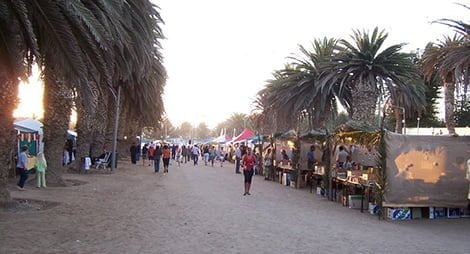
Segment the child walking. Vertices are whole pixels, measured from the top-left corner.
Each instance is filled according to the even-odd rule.
[[[45,188],[46,187],[45,172],[47,167],[47,163],[45,158],[44,153],[40,152],[39,154],[38,152],[36,163],[35,165],[37,174],[37,188],[41,188],[41,187]]]

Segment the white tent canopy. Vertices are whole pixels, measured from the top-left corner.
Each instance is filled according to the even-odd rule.
[[[225,135],[222,135],[218,137],[211,142],[218,143],[226,143],[227,141],[231,141],[231,138],[230,137]]]
[[[42,130],[43,125],[41,122],[34,119],[22,119],[24,120],[19,120],[14,122],[14,128],[17,130],[24,132],[38,132],[39,136],[43,134],[43,128]]]

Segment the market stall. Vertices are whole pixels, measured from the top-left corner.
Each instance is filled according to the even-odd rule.
[[[328,178],[328,191],[326,191],[330,200],[339,201],[345,206],[362,210],[369,207],[369,203],[376,204],[377,186],[377,169],[378,149],[381,138],[381,131],[361,126],[342,125],[337,128],[334,134],[329,138],[329,151],[332,151],[328,156],[330,160],[329,166],[330,168]],[[340,150],[348,156],[346,161],[340,159]],[[372,212],[377,210],[374,208]]]
[[[470,212],[467,208],[469,204],[469,182],[468,176],[470,157],[470,136],[455,137],[451,136],[423,136],[403,135],[387,132],[384,136],[386,147],[386,190],[383,197],[383,206],[387,208],[388,216],[396,220],[396,214],[406,214],[405,219],[420,217],[436,218],[445,217],[470,217]]]
[[[231,143],[238,143],[246,141],[248,139],[256,136],[256,134],[248,128],[245,128],[242,132],[231,141]]]
[[[28,146],[30,154],[36,156],[43,148],[43,141],[42,143],[43,132],[42,130],[43,124],[39,121],[32,119],[25,119],[19,120],[14,122],[14,126],[17,136],[17,145],[16,150],[19,155],[21,147]]]

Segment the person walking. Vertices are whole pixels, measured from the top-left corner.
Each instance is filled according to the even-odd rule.
[[[168,168],[170,165],[170,161],[172,153],[172,149],[166,145],[164,145],[163,148],[162,152],[163,164],[163,174],[166,175],[164,174],[168,173]]]
[[[187,153],[187,161],[190,162],[193,158],[192,152],[193,146],[189,146],[188,144]]]
[[[160,166],[160,161],[162,154],[162,150],[159,145],[157,145],[154,154],[154,172],[157,173],[159,172]]]
[[[28,148],[27,146],[23,146],[22,149],[22,151],[19,156],[17,166],[16,164],[16,169],[20,176],[19,183],[18,181],[17,188],[20,190],[25,190],[24,187],[24,185],[28,177],[27,170],[28,157],[29,153]]]
[[[212,168],[214,165],[214,161],[216,157],[216,152],[215,145],[214,147],[213,145],[209,151],[209,160],[211,163]]]
[[[240,174],[241,173],[240,170],[240,161],[242,157],[241,151],[242,152],[238,144],[236,144],[235,147],[236,147],[235,152],[236,161],[235,166],[235,170],[236,174]]]
[[[223,147],[220,147],[219,151],[218,152],[218,158],[220,162],[220,166],[223,167],[223,164],[225,160],[225,152]]]
[[[185,145],[182,145],[182,149],[181,147],[182,153],[182,163],[186,163],[187,162],[187,158],[186,156],[187,150]]]
[[[74,157],[73,152],[73,148],[74,144],[73,139],[67,139],[66,144],[66,150],[68,154],[68,162],[67,160],[66,165],[71,164],[73,160]]]
[[[146,164],[146,161],[148,157],[148,144],[144,144],[143,148],[142,149],[142,156],[143,166],[147,165]]]
[[[169,172],[168,171],[169,165],[172,154],[172,149],[166,145],[163,146],[162,154],[164,170],[164,175]]]
[[[247,148],[247,152],[242,158],[242,165],[244,177],[244,183],[245,191],[243,195],[243,196],[250,195],[250,191],[252,180],[252,179],[254,172],[254,167],[256,163],[256,159],[252,152],[251,148]]]
[[[264,172],[265,180],[269,180],[272,172],[273,161],[273,157],[272,150],[270,147],[267,151],[266,155],[264,157]]]
[[[40,187],[46,188],[45,172],[47,167],[47,163],[45,158],[44,153],[40,152],[39,154],[38,152],[37,159],[35,165],[36,170],[37,174],[37,188],[42,188]]]
[[[171,147],[171,157],[174,161],[175,160],[176,154],[177,145],[173,144]]]
[[[182,148],[177,145],[176,154],[176,159],[178,166],[179,168],[182,161]]]
[[[201,152],[199,148],[198,149],[198,145],[194,145],[192,149],[192,152],[194,164],[196,166],[198,163],[198,159],[199,157]]]
[[[209,161],[209,148],[206,144],[206,146],[204,146],[203,151],[203,155],[205,166],[207,166],[207,164]]]
[[[135,142],[133,142],[130,148],[131,160],[132,164],[136,164],[137,158],[137,154],[136,156],[137,151],[137,147]]]
[[[151,166],[151,163],[154,159],[155,148],[154,144],[151,144],[149,147],[148,152],[149,162],[149,166]]]

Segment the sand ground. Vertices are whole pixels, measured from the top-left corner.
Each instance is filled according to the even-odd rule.
[[[251,196],[243,197],[243,180],[241,176],[234,174],[233,164],[225,164],[225,168],[187,165],[179,167],[172,164],[169,175],[154,174],[151,167],[120,162],[119,170],[112,174],[65,175],[66,179],[88,182],[77,186],[37,189],[30,184],[27,191],[18,191],[11,184],[11,193],[14,198],[60,202],[57,206],[45,210],[22,212],[12,212],[0,211],[0,253],[447,253],[470,253],[470,219],[417,220],[402,222],[380,221],[374,216],[344,207],[337,203],[327,201],[305,190],[292,189],[273,182],[264,181],[262,177],[255,177]]]

